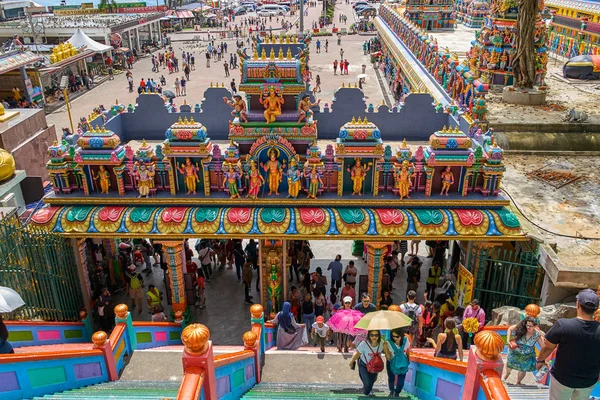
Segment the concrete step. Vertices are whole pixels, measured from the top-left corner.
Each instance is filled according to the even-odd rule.
[[[130,399],[137,400],[141,399],[156,400],[176,399],[180,383],[167,381],[131,381],[122,380],[118,381],[110,382],[85,387],[45,396],[37,398],[46,400],[50,399],[73,400],[79,400],[84,399],[88,400],[115,399],[121,399],[125,400]]]
[[[534,400],[547,399],[549,396],[549,387],[541,385],[518,385],[505,384],[506,390],[511,400]]]
[[[322,384],[304,383],[290,383],[262,382],[254,387],[241,398],[244,399],[293,399],[297,400],[304,399],[308,400],[317,399],[353,400],[365,398],[362,392],[362,385],[358,385],[333,383]],[[373,389],[374,395],[378,398],[393,398],[387,396],[388,392],[386,388],[380,386]],[[417,399],[410,395],[411,394],[402,393],[399,399],[408,400]],[[393,397],[395,400],[399,397]]]

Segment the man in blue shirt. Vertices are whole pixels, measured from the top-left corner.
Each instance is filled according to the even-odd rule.
[[[331,288],[336,287],[336,294],[341,286],[342,272],[343,266],[340,261],[342,256],[338,254],[334,261],[330,262],[329,266],[328,266],[327,270],[331,270]]]

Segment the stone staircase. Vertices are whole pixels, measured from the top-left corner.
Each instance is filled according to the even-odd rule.
[[[73,400],[104,400],[109,398],[116,399],[124,399],[167,400],[176,400],[180,382],[174,381],[137,381],[119,380],[62,392],[35,398],[45,400],[50,399]]]
[[[273,399],[293,399],[297,400],[306,399],[315,399],[324,400],[328,399],[345,400],[352,400],[365,398],[361,391],[362,385],[322,383],[287,383],[261,382],[244,395],[241,399],[258,399],[262,400]],[[379,386],[372,390],[377,399],[396,399],[409,400],[416,399],[416,397],[403,393],[398,397],[387,397],[388,391],[383,386]]]
[[[541,385],[523,385],[519,386],[515,385],[505,384],[506,390],[511,400],[534,400],[549,399],[549,387]]]

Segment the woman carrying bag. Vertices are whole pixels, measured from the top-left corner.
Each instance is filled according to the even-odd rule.
[[[388,347],[389,355],[390,357],[387,356],[386,367],[388,377],[389,397],[399,397],[399,393],[402,392],[409,363],[408,350],[410,347],[410,342],[405,336],[406,330],[403,328],[396,328],[391,331],[391,341],[384,344]]]
[[[359,375],[363,385],[363,394],[367,396],[371,395],[374,384],[377,380],[378,373],[383,371],[384,365],[381,355],[382,351],[385,354],[387,359],[391,359],[388,347],[382,338],[379,330],[369,330],[367,338],[358,345],[354,354],[350,362],[350,367],[355,370],[357,359],[359,368]]]

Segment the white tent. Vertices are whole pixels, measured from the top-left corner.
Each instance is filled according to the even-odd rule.
[[[95,41],[88,36],[79,28],[71,38],[66,41],[72,44],[76,48],[80,49],[84,46],[88,49],[93,50],[97,53],[103,53],[113,49],[111,46],[105,45]]]

